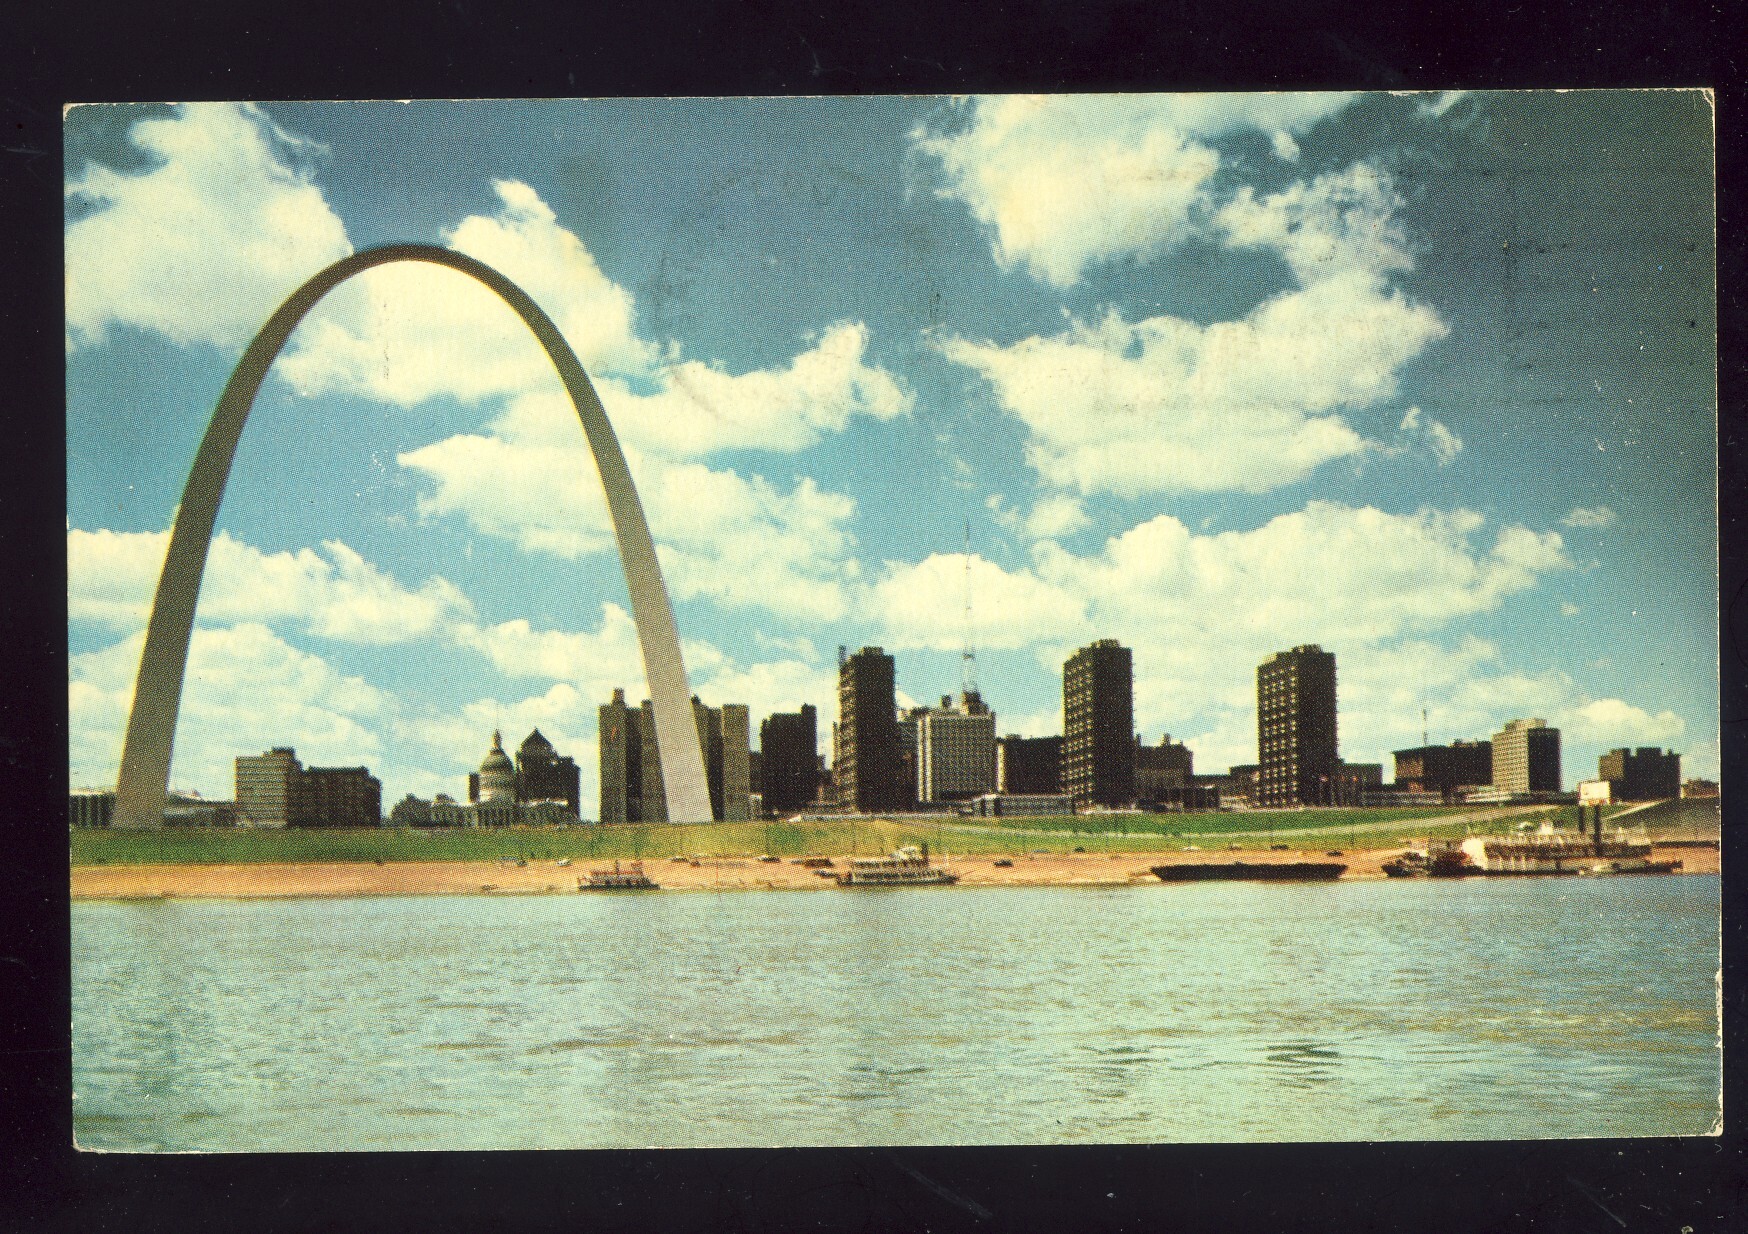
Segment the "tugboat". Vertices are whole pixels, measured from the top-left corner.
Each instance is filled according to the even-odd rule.
[[[620,861],[615,860],[612,870],[599,869],[590,871],[586,879],[578,879],[578,891],[605,890],[648,890],[659,889],[659,885],[653,882],[644,871],[642,861],[634,861],[622,870]]]
[[[926,842],[920,847],[904,845],[885,857],[851,857],[848,869],[834,875],[839,886],[918,886],[951,885],[959,881],[959,875],[931,865],[927,846]]]

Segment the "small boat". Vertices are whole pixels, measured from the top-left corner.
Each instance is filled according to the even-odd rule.
[[[920,847],[904,845],[886,857],[851,858],[848,869],[835,875],[839,886],[915,886],[952,885],[958,881],[959,875],[931,865],[926,844]]]
[[[1334,881],[1348,868],[1345,864],[1336,862],[1276,862],[1254,863],[1234,861],[1181,863],[1151,867],[1151,872],[1164,882],[1229,880],[1248,881]]]
[[[578,879],[578,891],[603,890],[646,890],[659,889],[659,885],[654,883],[644,871],[642,861],[635,861],[622,868],[620,862],[616,860],[611,870],[591,870],[586,879]]]

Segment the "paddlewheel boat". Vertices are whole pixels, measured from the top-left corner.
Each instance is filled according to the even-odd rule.
[[[883,857],[852,857],[846,870],[835,874],[839,886],[917,886],[950,885],[958,881],[959,875],[931,864],[925,843],[921,848],[906,845]]]

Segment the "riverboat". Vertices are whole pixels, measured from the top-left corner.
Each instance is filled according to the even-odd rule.
[[[834,875],[839,886],[921,886],[950,885],[959,881],[959,874],[931,865],[926,843],[921,848],[905,845],[884,857],[851,857],[847,869]]]
[[[1537,832],[1511,837],[1472,837],[1462,842],[1461,849],[1476,873],[1491,875],[1551,875],[1641,873],[1668,873],[1680,867],[1678,862],[1654,862],[1652,841],[1617,830],[1611,838],[1558,831],[1545,827]]]
[[[645,872],[641,861],[634,861],[622,869],[620,862],[616,860],[611,870],[599,869],[590,871],[586,879],[578,879],[578,891],[609,890],[650,890],[659,889],[659,885],[653,882]]]
[[[1253,863],[1234,861],[1225,863],[1209,862],[1180,863],[1151,867],[1151,872],[1163,882],[1226,880],[1259,881],[1333,881],[1348,869],[1343,862],[1279,862]]]

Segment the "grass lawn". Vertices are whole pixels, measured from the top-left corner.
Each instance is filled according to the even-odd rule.
[[[502,859],[665,859],[677,854],[721,856],[883,853],[901,844],[927,842],[936,853],[1015,854],[1028,851],[1151,852],[1237,842],[1251,848],[1278,841],[1299,849],[1396,846],[1410,839],[1508,830],[1522,820],[1552,816],[1568,827],[1577,813],[1570,807],[1476,818],[1477,811],[1455,808],[1328,810],[1026,818],[867,819],[787,822],[417,830],[393,828],[273,830],[175,828],[152,832],[78,829],[71,832],[71,858],[74,865],[497,860]]]

